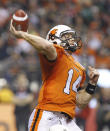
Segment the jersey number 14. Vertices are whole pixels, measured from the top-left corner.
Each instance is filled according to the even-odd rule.
[[[71,69],[68,71],[68,77],[66,83],[66,85],[64,89],[64,93],[69,94],[70,94],[70,85],[73,77],[74,71],[75,70]],[[72,90],[76,92],[77,92],[77,87],[80,83],[82,78],[83,77],[79,76],[72,85]]]

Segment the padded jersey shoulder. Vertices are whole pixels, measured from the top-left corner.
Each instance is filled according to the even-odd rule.
[[[58,45],[54,44],[53,45],[55,48],[57,53],[57,57],[56,60],[52,61],[49,61],[46,57],[46,56],[40,53],[39,54],[40,61],[43,65],[43,63],[47,65],[54,65],[57,61],[57,60],[61,58],[61,57],[65,52],[64,53],[64,48]]]
[[[83,72],[87,71],[85,69],[79,62],[75,61],[75,63],[79,69],[83,71]]]

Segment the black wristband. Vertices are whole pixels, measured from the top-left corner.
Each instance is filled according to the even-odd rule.
[[[88,84],[85,90],[86,90],[86,92],[90,94],[94,94],[95,92],[96,86],[93,85],[89,83]]]

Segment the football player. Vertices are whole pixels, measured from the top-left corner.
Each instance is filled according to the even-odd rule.
[[[42,72],[42,87],[40,91],[39,99],[38,100],[38,104],[32,113],[29,120],[29,126],[28,124],[29,131],[48,131],[50,126],[59,125],[57,124],[65,125],[68,129],[70,131],[81,131],[81,130],[75,123],[73,119],[74,119],[75,113],[75,107],[77,106],[81,108],[85,107],[87,105],[95,91],[97,82],[99,77],[99,74],[95,68],[89,67],[89,79],[87,87],[81,90],[80,90],[85,80],[85,69],[76,61],[74,59],[71,55],[72,53],[81,48],[82,45],[80,37],[77,36],[76,31],[69,27],[65,25],[58,25],[51,29],[47,35],[46,39],[43,38],[39,36],[32,35],[28,33],[20,31],[15,30],[11,22],[10,29],[11,33],[17,37],[17,38],[21,38],[27,41],[35,48],[39,55]]]

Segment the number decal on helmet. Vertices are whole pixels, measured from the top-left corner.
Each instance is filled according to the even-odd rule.
[[[58,29],[54,29],[50,32],[49,37],[49,41],[50,39],[53,40],[55,39],[55,34],[56,34]]]

